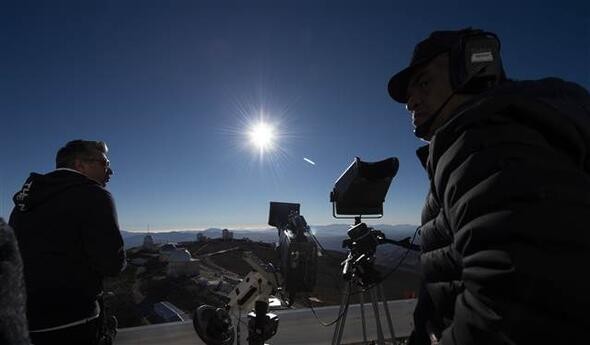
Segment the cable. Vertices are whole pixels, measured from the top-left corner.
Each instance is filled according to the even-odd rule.
[[[415,136],[419,138],[424,138],[430,129],[430,128],[438,116],[439,114],[453,97],[457,93],[454,89],[446,99],[436,111],[430,115],[428,117],[423,123],[415,127],[414,132]]]
[[[239,327],[239,323],[241,323],[245,325],[247,325],[247,322],[241,320],[241,313],[242,309],[240,308],[238,311],[238,315],[236,315],[232,313],[232,316],[237,319],[238,325]]]
[[[240,332],[241,314],[241,309],[238,309],[237,327],[236,330],[237,341],[237,345],[240,345]]]
[[[318,245],[321,250],[321,255],[336,260],[342,260],[337,256],[339,255],[331,254],[332,250],[329,251],[325,249],[317,238],[313,233],[309,232],[314,239],[314,242]],[[329,271],[329,275],[336,282],[337,278],[333,271]]]
[[[349,285],[349,289],[348,287],[349,292],[346,299],[346,303],[343,311],[339,314],[335,320],[328,323],[323,322],[317,314],[311,303],[308,306],[311,310],[313,314],[318,321],[322,326],[327,327],[331,326],[338,322],[343,316],[347,314],[350,302],[350,297],[351,295],[350,290],[352,286],[352,280],[348,282]]]
[[[312,232],[309,232],[314,240],[314,242],[318,245],[321,250],[322,257],[324,255],[325,255],[334,259],[338,259],[336,255],[331,254],[330,251],[326,250],[322,245],[321,243],[317,238]]]
[[[446,106],[451,99],[462,90],[465,86],[486,69],[489,65],[484,65],[477,71],[468,77],[465,81],[455,88],[454,88],[450,94],[437,110],[433,113],[421,124],[417,126],[414,131],[415,136],[422,139],[427,133],[430,129],[435,120]]]
[[[397,265],[392,269],[380,278],[379,281],[374,283],[363,289],[363,291],[366,291],[371,289],[384,281],[392,274],[398,269],[405,260],[408,255],[410,250],[410,246],[409,246],[404,254],[402,254],[401,258]],[[411,241],[410,244],[411,246],[413,244],[417,234],[421,227],[417,227],[415,231]]]

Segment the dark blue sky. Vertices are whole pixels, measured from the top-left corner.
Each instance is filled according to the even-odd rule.
[[[55,153],[66,141],[78,138],[106,140],[110,148],[110,157],[115,173],[108,187],[116,199],[122,229],[133,230],[157,229],[254,226],[267,223],[269,201],[299,202],[309,224],[333,223],[328,195],[335,180],[356,155],[369,162],[397,155],[401,168],[388,193],[383,222],[418,224],[428,179],[414,155],[421,142],[414,138],[405,108],[388,98],[386,87],[390,75],[407,65],[414,45],[434,30],[474,26],[498,33],[502,43],[502,54],[508,75],[519,80],[556,76],[590,87],[590,5],[585,1],[497,1],[477,3],[427,1],[291,1],[140,1],[5,1],[0,4],[0,116],[0,216],[7,217],[12,207],[11,197],[31,171],[46,172],[53,170]],[[276,150],[261,158],[244,137],[249,123],[259,118],[261,114],[280,131]],[[317,162],[314,166],[304,161],[304,157]]]

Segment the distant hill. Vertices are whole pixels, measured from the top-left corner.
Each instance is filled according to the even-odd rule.
[[[347,224],[333,224],[320,226],[309,226],[324,249],[344,252],[348,250],[342,247],[342,241],[348,237],[347,232],[351,225]],[[401,257],[406,256],[400,269],[416,271],[419,260],[417,252],[407,250],[397,246],[385,244],[378,247],[377,256],[377,263],[385,266],[396,265]],[[209,238],[221,238],[222,229],[216,228],[211,228],[204,230],[196,230],[161,232],[149,232],[156,243],[195,241],[197,234],[201,233]],[[233,232],[235,239],[247,238],[251,240],[275,244],[278,240],[278,233],[277,228],[266,228],[247,230],[237,230],[227,229]],[[401,240],[408,237],[413,238],[417,225],[394,225],[382,224],[368,225],[383,232],[388,239]],[[121,231],[126,249],[142,245],[146,232],[135,232]],[[415,245],[420,243],[418,234],[416,234]]]
[[[312,231],[325,249],[342,250],[341,245],[342,241],[347,237],[347,231],[351,226],[347,224],[331,224],[333,225],[315,226],[311,226]],[[161,232],[149,232],[156,243],[194,241],[199,232],[209,238],[221,238],[222,229],[216,228],[210,228],[205,230],[193,230]],[[240,230],[227,229],[234,233],[234,238],[248,238],[254,241],[259,241],[273,243],[278,241],[278,234],[276,228],[260,228],[262,229]],[[371,227],[384,232],[387,238],[395,240],[400,240],[406,237],[412,237],[417,227],[416,225],[395,225],[379,224]],[[126,248],[141,246],[144,238],[147,232],[139,232],[121,231]]]
[[[211,228],[204,231],[200,231],[196,230],[192,231],[181,231],[159,232],[149,232],[156,243],[163,243],[174,242],[172,243],[187,241],[192,241],[196,240],[196,234],[203,232],[207,237],[214,238],[220,238],[222,229]],[[137,232],[121,231],[121,233],[124,243],[126,249],[141,246],[143,243],[144,237],[149,233],[145,232]]]

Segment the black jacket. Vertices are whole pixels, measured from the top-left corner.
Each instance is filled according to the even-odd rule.
[[[64,170],[57,170],[45,175],[32,173],[21,190],[14,197],[15,206],[10,217],[10,225],[14,228],[23,260],[25,280],[27,291],[27,313],[30,330],[46,328],[75,321],[92,315],[95,311],[97,297],[102,291],[102,276],[110,276],[118,274],[125,266],[125,255],[114,203],[110,193],[94,181],[76,172]]]
[[[586,277],[590,260],[590,229],[588,225],[590,210],[590,97],[587,91],[575,84],[551,78],[537,81],[509,82],[470,102],[436,132],[428,147],[424,161],[431,183],[430,191],[423,211],[421,232],[422,248],[421,260],[428,300],[432,301],[431,323],[442,328],[442,344],[559,344],[582,339],[590,327],[590,279]],[[415,313],[429,309],[428,303],[421,303]]]

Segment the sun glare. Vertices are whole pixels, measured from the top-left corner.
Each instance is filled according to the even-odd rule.
[[[274,128],[270,125],[264,122],[260,122],[252,127],[249,131],[248,134],[251,143],[262,152],[272,149],[274,143],[275,137],[275,132]]]

